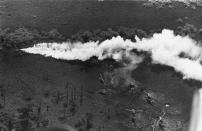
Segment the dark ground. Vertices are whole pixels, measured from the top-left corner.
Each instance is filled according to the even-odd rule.
[[[116,63],[111,61],[107,61],[96,63],[59,61],[51,58],[47,58],[37,55],[19,55],[15,52],[4,52],[0,51],[0,64],[1,106],[1,119],[5,126],[9,125],[3,120],[7,115],[11,120],[13,126],[26,125],[21,123],[22,119],[20,109],[24,108],[34,110],[23,116],[23,120],[27,120],[33,126],[47,126],[63,124],[68,124],[72,126],[76,126],[84,131],[91,129],[97,131],[152,131],[152,125],[159,131],[160,126],[156,124],[159,118],[164,112],[163,120],[164,130],[169,131],[187,131],[188,123],[193,91],[199,85],[191,84],[183,79],[170,68],[166,68],[163,66],[152,66],[148,64],[140,65],[133,73],[133,77],[138,83],[138,93],[118,92],[119,90],[108,89],[99,81],[99,75],[114,72],[109,68]],[[202,19],[201,8],[194,9],[186,8],[180,4],[173,8],[163,8],[143,7],[141,2],[101,2],[90,1],[86,2],[76,1],[62,1],[22,0],[9,0],[1,3],[1,27],[17,28],[22,27],[44,30],[49,30],[54,28],[58,28],[60,32],[67,36],[71,35],[82,29],[87,30],[103,29],[122,26],[129,27],[135,27],[149,31],[164,28],[176,28],[178,25],[176,21],[179,18],[185,18],[186,23],[192,23],[198,28],[202,28],[201,23]],[[151,97],[153,103],[148,104],[146,91]],[[141,110],[137,113],[133,113],[127,109]],[[21,130],[29,130],[29,124]],[[171,105],[166,109],[165,104]],[[81,96],[83,101],[81,103]]]
[[[175,129],[184,127],[186,130],[189,117],[190,106],[191,104],[194,87],[183,81],[174,71],[166,70],[161,72],[156,71],[155,66],[141,66],[134,71],[133,76],[140,83],[140,87],[145,89],[145,91],[149,92],[154,100],[154,106],[145,102],[145,93],[139,94],[127,94],[124,92],[120,93],[116,93],[117,89],[115,89],[115,93],[108,92],[104,93],[101,91],[106,88],[99,81],[99,74],[107,71],[112,62],[106,61],[96,65],[89,66],[89,64],[73,62],[58,61],[51,58],[44,58],[41,56],[35,55],[19,56],[1,53],[1,64],[0,68],[1,74],[1,84],[3,88],[3,92],[6,97],[6,104],[1,110],[1,112],[7,113],[12,116],[18,114],[17,109],[24,107],[31,106],[33,110],[33,114],[36,115],[39,107],[41,107],[41,117],[39,121],[43,123],[44,119],[49,121],[49,126],[64,123],[74,126],[83,117],[85,118],[86,113],[93,115],[92,121],[94,130],[104,130],[102,131],[134,130],[143,126],[143,131],[147,129],[150,131],[154,120],[161,116],[165,104],[169,104],[170,106],[166,111],[166,119],[168,128]],[[70,88],[72,87],[76,89],[76,97],[76,114],[71,117],[71,111],[69,111],[69,104],[65,112],[64,109],[64,103],[66,103],[66,83],[71,83]],[[138,113],[136,125],[133,126],[131,120],[133,116],[131,112],[126,109],[134,109],[145,111]],[[83,105],[79,104],[81,88],[83,86]],[[57,93],[62,97],[57,104]],[[3,106],[3,102],[1,98],[1,103]],[[49,111],[47,111],[47,106],[49,107]],[[180,123],[180,126],[175,124]]]
[[[195,10],[191,8],[187,8],[182,4],[177,3],[175,7],[171,8],[167,7],[163,8],[148,7],[142,6],[143,2],[125,1],[112,1],[98,2],[94,0],[86,1],[82,1],[56,0],[36,0],[5,0],[2,4],[1,11],[2,9],[1,19],[2,27],[6,27],[15,28],[24,27],[37,29],[42,30],[48,30],[56,28],[62,33],[67,36],[74,34],[80,30],[87,30],[104,29],[122,26],[142,29],[148,31],[154,29],[170,28],[172,29],[177,27],[176,21],[178,18],[182,18],[187,17],[186,22],[194,24],[198,28],[202,28],[201,24],[202,18],[202,8],[198,8]]]

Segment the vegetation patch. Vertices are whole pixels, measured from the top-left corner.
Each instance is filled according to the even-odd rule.
[[[122,38],[131,40],[135,42],[135,36],[137,36],[141,39],[146,37],[146,38],[150,37],[156,32],[161,32],[161,30],[152,30],[149,32],[145,32],[144,30],[133,28],[120,27],[116,28],[109,28],[106,30],[95,30],[91,31],[87,30],[82,30],[75,34],[74,34],[70,37],[66,37],[62,34],[56,29],[53,29],[49,31],[43,31],[33,30],[26,28],[22,27],[17,29],[13,31],[7,28],[5,29],[0,29],[0,47],[4,49],[18,49],[32,46],[37,43],[46,42],[63,42],[67,41],[74,42],[78,42],[78,41],[83,43],[91,41],[97,41],[101,42],[107,39],[111,39],[112,37],[121,36]],[[193,25],[188,23],[184,23],[183,19],[178,19],[177,21],[179,25],[174,31],[176,35],[187,36],[187,35],[193,38],[198,40],[202,35],[202,29],[198,29]]]

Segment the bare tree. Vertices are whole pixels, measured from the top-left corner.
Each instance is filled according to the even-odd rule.
[[[80,100],[79,101],[81,107],[83,104],[83,86],[81,86],[80,91]]]

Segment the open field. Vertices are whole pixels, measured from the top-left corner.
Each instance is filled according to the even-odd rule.
[[[139,114],[140,115],[136,122],[142,129],[150,131],[153,120],[151,118],[157,119],[156,118],[161,115],[165,104],[169,104],[170,106],[166,112],[166,117],[169,123],[167,128],[182,128],[186,131],[189,120],[190,107],[192,100],[192,95],[195,87],[184,81],[171,70],[169,69],[159,70],[159,66],[141,66],[133,72],[134,79],[140,82],[140,86],[151,93],[155,96],[155,106],[144,103],[144,95],[117,93],[110,95],[99,93],[105,88],[99,81],[99,74],[106,73],[111,62],[110,61],[106,61],[98,65],[90,64],[84,64],[72,62],[58,61],[51,58],[44,58],[38,55],[18,56],[1,53],[1,64],[0,68],[1,76],[1,84],[5,91],[6,99],[6,103],[5,107],[1,109],[1,112],[7,113],[10,115],[17,113],[17,109],[24,107],[28,104],[32,106],[34,114],[36,113],[39,106],[41,109],[41,117],[40,122],[48,120],[48,125],[58,125],[62,123],[68,124],[75,126],[83,117],[85,120],[85,114],[90,113],[93,117],[92,121],[93,125],[92,129],[105,131],[134,130],[131,124],[132,115],[127,109],[136,108],[134,109],[144,110],[143,116]],[[79,95],[82,87],[84,88],[83,104],[76,103],[76,115],[70,116],[71,112],[68,111],[69,105],[67,108],[66,114],[63,105],[67,98],[62,98],[57,105],[57,93],[65,97],[66,95],[66,84],[70,82],[70,86],[76,89],[77,100],[79,99]],[[143,123],[150,125],[143,127]],[[47,111],[47,107],[49,107],[49,111]],[[119,88],[114,90],[119,91]],[[65,118],[63,118],[64,114],[65,113]],[[177,123],[181,125],[176,125]]]
[[[202,8],[197,8],[196,10],[189,8],[185,8],[184,4],[179,4],[172,8],[167,7],[163,8],[148,7],[142,6],[142,2],[124,1],[103,1],[105,2],[90,1],[86,2],[82,1],[66,1],[44,0],[10,0],[8,1],[4,1],[1,9],[4,13],[1,14],[2,27],[17,28],[21,27],[25,27],[37,29],[42,30],[50,30],[56,28],[62,33],[67,36],[70,36],[80,30],[87,30],[104,29],[117,27],[121,26],[128,27],[139,28],[148,31],[154,29],[170,28],[172,29],[178,26],[176,22],[177,19],[187,17],[186,22],[194,24],[197,28],[201,28],[202,14]]]

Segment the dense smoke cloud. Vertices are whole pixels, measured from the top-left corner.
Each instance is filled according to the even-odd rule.
[[[150,39],[143,39],[142,41],[138,41],[134,46],[134,48],[138,48],[137,49],[151,52],[151,56],[154,63],[157,63],[173,67],[176,71],[181,72],[184,76],[185,79],[189,79],[189,78],[198,80],[202,81],[202,74],[201,76],[202,71],[202,67],[200,63],[201,57],[201,49],[199,45],[194,41],[190,38],[188,37],[174,36],[173,31],[167,30],[163,30],[161,34],[154,34],[154,36]],[[184,54],[182,58],[181,56],[182,52]]]
[[[99,42],[95,42],[79,43],[81,42],[73,43],[68,42],[62,43],[41,43],[29,48],[21,49],[26,52],[36,54],[40,54],[45,56],[49,56],[53,57],[57,59],[72,60],[80,60],[85,61],[94,56],[98,57],[99,61],[108,58],[112,58],[118,61],[124,61],[122,60],[127,59],[132,63],[138,64],[141,60],[137,61],[137,56],[131,51],[135,49],[139,51],[145,51],[151,53],[152,62],[173,67],[176,71],[182,73],[185,79],[193,79],[202,81],[202,67],[200,63],[202,57],[201,52],[202,48],[198,45],[196,41],[193,40],[187,36],[186,37],[178,36],[174,35],[174,32],[170,30],[165,29],[160,33],[156,33],[150,38],[144,38],[140,40],[137,36],[134,36],[137,42],[133,42],[130,40],[125,40],[119,36],[118,37],[114,37],[110,40],[106,40],[100,43]]]

